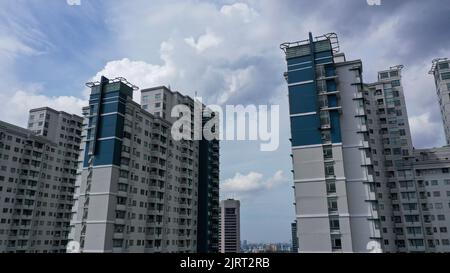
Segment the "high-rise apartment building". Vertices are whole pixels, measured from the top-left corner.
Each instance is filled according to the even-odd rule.
[[[291,252],[296,253],[298,252],[298,245],[297,228],[297,222],[295,221],[291,223],[291,229],[292,241]]]
[[[411,209],[417,213],[420,210],[423,221],[422,225],[423,231],[418,227],[407,226],[405,232],[410,234],[419,233],[424,233],[424,240],[423,244],[428,252],[450,252],[450,157],[450,145],[445,147],[426,149],[417,149],[414,151],[413,172],[415,176],[415,184],[418,190],[417,197],[420,203],[415,207]],[[410,181],[406,186],[413,185]]]
[[[232,199],[220,200],[220,251],[222,253],[240,253],[240,201]]]
[[[122,78],[111,80],[102,77],[100,82],[90,83],[91,91],[89,107],[84,108],[84,123],[82,151],[77,182],[71,238],[80,242],[81,251],[86,252],[197,252],[198,230],[199,173],[202,165],[209,166],[210,162],[199,162],[199,141],[189,140],[174,141],[170,132],[174,119],[169,115],[173,105],[182,104],[194,109],[194,100],[163,87],[142,90],[142,106],[132,100],[135,87]]]
[[[198,157],[196,160],[192,155],[182,159],[182,164],[189,163],[196,161],[195,166],[198,170],[196,177],[198,177],[198,184],[194,184],[198,189],[197,213],[198,217],[197,224],[197,252],[202,253],[218,253],[219,205],[219,139],[207,140],[202,137],[201,140],[192,142],[192,149]],[[171,112],[174,106],[179,105],[184,105],[189,106],[191,114],[191,137],[195,138],[195,130],[194,121],[203,126],[210,120],[215,117],[214,113],[205,108],[203,104],[177,92],[172,91],[164,86],[149,88],[141,90],[141,98],[142,108],[157,116],[161,116],[173,123],[177,119],[171,116]],[[200,111],[206,111],[208,115],[200,116]]]
[[[311,33],[308,40],[281,44],[286,56],[288,70],[285,75],[288,84],[291,128],[291,137],[297,229],[299,252],[368,252],[367,245],[372,241],[380,242],[380,233],[376,208],[376,197],[372,189],[374,184],[368,138],[368,132],[365,120],[363,97],[362,65],[360,60],[346,61],[344,55],[338,52],[339,46],[336,35],[332,34],[314,38]]]
[[[49,107],[30,110],[28,129],[21,128],[4,122],[0,122],[0,204],[1,211],[0,218],[0,252],[19,252],[44,253],[65,252],[69,231],[77,165],[77,161],[81,139],[82,117],[54,110]]]
[[[440,107],[443,123],[446,140],[448,145],[450,145],[450,61],[446,58],[438,58],[433,61],[432,67],[429,73],[433,75],[435,80],[436,90]]]
[[[373,251],[378,248],[385,252],[448,252],[449,248],[446,220],[450,211],[450,177],[448,163],[450,156],[448,147],[414,150],[412,143],[404,92],[401,81],[402,65],[395,66],[378,73],[378,82],[363,85],[361,74],[362,69],[359,61],[347,62],[342,54],[338,54],[336,37],[328,35],[314,39],[310,36],[310,40],[282,44],[288,63],[288,71],[285,75],[288,82],[291,117],[292,142],[297,221],[297,232],[300,252],[330,251],[339,250],[353,252]],[[433,61],[432,73],[435,75],[441,109],[446,127],[446,105],[449,101],[447,76],[448,62],[445,58]],[[322,140],[330,139],[325,132],[330,129],[333,149],[329,153],[326,143],[317,144],[319,135],[317,131],[321,130]],[[342,225],[347,217],[351,220],[360,219],[348,228]],[[329,212],[317,209],[325,203],[325,196],[328,203]],[[324,228],[327,217],[330,222],[330,235],[326,233]],[[339,118],[333,119],[330,110],[338,108]],[[353,238],[349,243],[341,239],[338,246],[333,238]],[[342,143],[333,140],[333,127],[340,138]],[[350,211],[357,203],[361,209],[357,214]],[[346,152],[355,147],[364,153]],[[336,184],[341,179],[346,183],[339,189]],[[366,166],[366,172],[358,171],[360,166]],[[325,242],[331,237],[331,250]],[[354,125],[358,127],[357,132],[359,137],[355,138]],[[366,225],[362,218],[369,220],[373,225]],[[313,150],[323,148],[323,155]],[[330,99],[329,91],[338,97]],[[334,149],[342,144],[342,152]],[[337,169],[340,179],[328,175],[336,175]],[[325,167],[324,177],[319,169]],[[343,172],[339,170],[339,164],[343,165]],[[347,66],[349,71],[357,71],[355,75],[347,71]],[[326,62],[323,69],[319,62]],[[368,187],[356,187],[362,183]],[[337,206],[329,201],[337,200]],[[318,112],[320,119],[313,118]],[[327,99],[321,97],[326,91]],[[317,239],[315,243],[312,239],[314,235]],[[329,115],[323,112],[328,109]]]
[[[412,227],[421,226],[421,221],[414,221],[416,213],[408,208],[417,205],[417,199],[407,199],[409,203],[402,203],[403,196],[416,195],[412,193],[417,187],[403,187],[403,182],[409,181],[414,184],[414,180],[412,170],[407,162],[413,158],[413,149],[404,94],[401,82],[401,73],[403,66],[395,66],[387,70],[379,72],[377,82],[365,85],[364,98],[370,142],[370,150],[373,161],[373,171],[375,178],[375,185],[372,189],[377,196],[377,208],[380,219],[380,227],[383,234],[382,248],[385,252],[408,251],[418,251],[422,248],[413,246],[413,240],[410,249],[405,241],[418,239],[418,235],[414,234],[400,233],[406,221]]]

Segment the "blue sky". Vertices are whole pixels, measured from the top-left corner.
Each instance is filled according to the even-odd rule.
[[[221,177],[224,197],[236,197],[242,199],[242,238],[251,242],[268,241],[290,241],[290,223],[294,218],[288,115],[287,110],[287,89],[282,75],[285,70],[284,56],[279,48],[281,42],[306,39],[309,31],[317,35],[335,31],[339,36],[342,50],[349,59],[362,59],[365,81],[375,81],[377,71],[399,64],[404,64],[403,80],[414,144],[417,148],[443,145],[442,126],[432,77],[427,74],[434,57],[450,57],[449,41],[450,7],[446,1],[420,1],[382,0],[382,6],[368,6],[365,0],[293,1],[250,0],[234,1],[204,1],[82,0],[79,6],[68,5],[65,0],[2,0],[0,4],[0,71],[2,78],[0,85],[0,119],[25,127],[28,109],[35,107],[48,106],[78,114],[86,103],[87,90],[83,84],[102,75],[111,77],[122,76],[142,88],[158,85],[169,85],[174,89],[189,95],[197,93],[208,103],[237,104],[280,104],[280,148],[273,152],[260,152],[258,142],[223,141],[221,145]]]

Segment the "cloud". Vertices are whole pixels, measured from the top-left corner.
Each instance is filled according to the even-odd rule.
[[[228,193],[252,193],[263,190],[269,190],[287,180],[283,176],[283,171],[279,170],[272,176],[268,179],[264,179],[263,174],[256,172],[249,172],[246,176],[239,173],[236,173],[234,177],[226,180],[222,182],[221,187],[221,191]]]
[[[8,36],[4,36],[0,37],[0,54],[5,55],[11,56],[11,55],[15,56],[18,54],[23,54],[27,55],[36,54],[37,52],[36,50],[26,45],[14,37]]]
[[[207,30],[207,32],[203,35],[201,35],[198,39],[196,43],[195,39],[191,36],[192,37],[185,38],[185,42],[192,47],[196,49],[198,53],[201,53],[207,49],[218,46],[222,41],[222,38],[218,36],[209,30]]]
[[[63,111],[81,116],[81,111],[82,107],[87,106],[89,102],[72,96],[58,96],[50,97],[42,94],[35,90],[18,90],[10,95],[0,94],[0,101],[2,101],[2,106],[0,109],[0,115],[4,121],[24,127],[26,127],[26,123],[28,119],[28,113],[30,109],[48,106],[59,111]],[[34,89],[41,89],[39,88],[31,88]]]
[[[421,115],[409,118],[410,127],[412,132],[413,132],[412,136],[415,144],[420,147],[437,147],[441,146],[445,143],[443,131],[443,127],[442,122],[434,121],[430,118],[430,113],[425,113]]]
[[[171,53],[173,50],[173,45],[169,42],[162,42],[160,46],[160,57],[163,62],[162,65],[152,64],[142,61],[133,61],[127,58],[107,62],[103,69],[96,74],[91,80],[99,80],[102,75],[109,78],[124,77],[131,83],[142,89],[155,86],[164,85],[170,85],[171,79],[176,78],[178,72],[171,58],[172,57]],[[133,97],[136,102],[140,103],[140,94]],[[85,94],[89,94],[90,90],[86,89]]]
[[[243,22],[248,23],[253,20],[253,19],[259,15],[254,9],[249,7],[246,3],[235,3],[231,5],[225,5],[221,7],[220,12],[226,16],[231,17],[233,17],[232,18],[237,16],[241,18]]]

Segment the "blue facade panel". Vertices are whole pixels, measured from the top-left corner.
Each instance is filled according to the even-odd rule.
[[[310,62],[311,61],[311,57],[312,56],[308,55],[306,56],[305,56],[293,58],[288,59],[287,62],[288,66],[296,64],[298,64],[306,62]]]
[[[331,131],[331,137],[332,143],[341,143],[342,141],[341,137],[340,122],[340,115],[338,111],[330,111],[330,115]]]
[[[315,53],[315,58],[316,60],[319,59],[327,57],[331,57],[333,56],[332,52],[328,50],[329,51],[326,51]]]
[[[101,116],[101,125],[98,131],[97,138],[115,137],[122,138],[123,134],[124,119],[123,117],[116,114],[114,115]]]
[[[316,49],[316,52],[306,56],[287,59],[288,69],[288,84],[313,80],[314,82],[306,84],[291,86],[289,88],[289,99],[290,115],[305,113],[318,112],[318,99],[316,87],[315,73],[316,65],[325,64],[325,77],[331,77],[336,76],[336,70],[333,64],[333,52],[322,44],[315,46],[311,46],[311,49]],[[291,117],[291,126],[292,146],[302,146],[322,144],[322,132],[320,128],[320,118],[318,114]],[[333,110],[330,111],[331,139],[332,143],[341,143],[340,112]],[[337,85],[334,79],[326,80],[326,87],[328,92],[337,91]],[[328,95],[328,107],[338,107],[338,99],[336,95]],[[313,43],[312,36],[310,33],[310,42]]]
[[[102,106],[102,114],[107,113],[111,113],[118,112],[118,108],[119,104],[118,102],[113,102],[109,103],[103,103]]]
[[[337,104],[337,99],[336,95],[329,95],[328,98],[328,107],[335,107],[339,106]]]
[[[325,66],[325,71],[326,77],[329,77],[336,76],[336,71],[334,67],[330,65],[326,65],[328,66]]]
[[[337,91],[337,86],[335,80],[327,80],[326,82],[327,88],[327,92],[332,92]]]
[[[105,93],[106,94],[102,97],[105,99],[119,96],[119,92],[120,94],[119,90],[115,91],[112,91]]]
[[[289,97],[290,113],[293,114],[305,113],[309,112],[313,112],[317,111],[317,96],[314,83],[305,84],[296,86],[291,86],[289,89]]]
[[[320,121],[319,117],[316,113],[315,115],[302,116],[296,117],[291,117],[291,126],[292,142],[292,146],[297,146],[312,145],[321,144],[322,142],[321,138],[320,125]]]
[[[94,166],[105,165],[115,165],[120,166],[121,150],[121,141],[117,139],[108,139],[106,140],[99,140],[96,142],[97,148],[97,154],[94,159]]]
[[[88,167],[89,156],[89,152],[90,142],[86,142],[84,153],[84,158],[83,167]]]
[[[331,57],[325,57],[327,58],[316,60],[315,63],[318,64],[322,64],[329,63],[333,61],[333,58]]]
[[[305,69],[292,71],[288,71],[288,83],[293,83],[300,82],[309,81],[314,79],[314,72],[313,67]]]

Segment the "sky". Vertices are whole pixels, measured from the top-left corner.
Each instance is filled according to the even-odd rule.
[[[81,107],[87,105],[88,91],[84,84],[101,76],[122,77],[141,88],[165,85],[184,94],[201,96],[206,104],[280,105],[280,145],[276,151],[262,152],[257,141],[221,141],[221,198],[237,198],[241,200],[241,238],[250,242],[288,242],[291,238],[290,223],[295,217],[289,138],[290,134],[287,98],[287,88],[283,75],[286,70],[285,60],[279,45],[284,42],[306,39],[310,31],[316,36],[332,32],[337,33],[341,49],[349,60],[362,59],[364,82],[375,82],[378,71],[400,64],[404,65],[402,76],[414,146],[418,148],[443,146],[444,142],[442,125],[433,78],[428,72],[435,57],[450,57],[450,0],[381,0],[381,5],[368,5],[366,0],[267,0],[213,1],[188,0],[184,1],[158,0],[80,0],[80,5],[69,5],[66,0],[0,0],[0,120],[25,127],[29,109],[46,106],[81,115]],[[139,93],[135,91],[135,100],[139,102]]]

